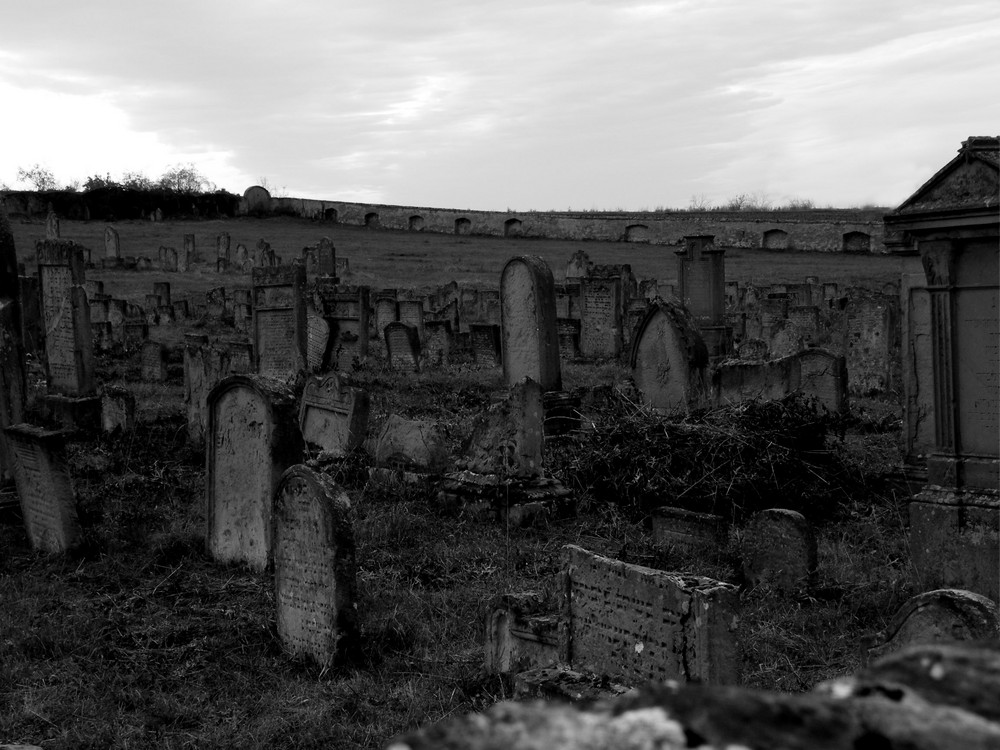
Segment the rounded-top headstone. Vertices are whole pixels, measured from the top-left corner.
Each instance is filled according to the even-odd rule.
[[[277,608],[277,631],[285,648],[290,654],[307,656],[322,665],[328,665],[341,656],[356,636],[356,572],[354,536],[350,516],[350,503],[346,493],[329,478],[302,465],[294,465],[282,474],[275,493],[273,542],[275,597]]]
[[[513,386],[526,377],[538,383],[544,391],[561,390],[561,382],[554,282],[551,270],[543,259],[532,256],[519,256],[509,260],[503,268],[500,283],[501,340],[504,375],[508,386]]]
[[[815,576],[817,565],[817,548],[815,535],[810,523],[798,512],[786,509],[772,508],[756,514],[748,526],[745,534],[743,571],[748,584],[752,586],[767,584],[780,591],[796,591],[808,588]]]
[[[661,301],[649,308],[645,316],[635,330],[630,361],[634,381],[645,404],[659,411],[685,411],[697,405],[707,393],[706,369],[708,365],[708,350],[693,322],[681,306],[673,303]]]

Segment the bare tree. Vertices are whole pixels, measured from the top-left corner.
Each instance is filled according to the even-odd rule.
[[[57,186],[53,173],[48,169],[37,164],[27,169],[22,168],[18,168],[17,179],[21,181],[27,182],[33,186],[36,191],[46,191],[55,190]]]

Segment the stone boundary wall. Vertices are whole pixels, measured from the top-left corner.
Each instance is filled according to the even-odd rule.
[[[889,209],[834,209],[755,211],[685,211],[634,213],[531,212],[517,213],[371,204],[291,198],[271,198],[259,187],[250,187],[244,195],[238,212],[243,215],[289,215],[370,228],[466,235],[630,242],[681,246],[685,236],[712,234],[718,247],[752,248],[797,251],[884,253],[883,216]]]

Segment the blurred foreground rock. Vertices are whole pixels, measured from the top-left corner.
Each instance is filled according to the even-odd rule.
[[[652,686],[614,699],[587,705],[539,702],[498,704],[485,712],[447,721],[396,739],[386,747],[390,750],[571,750],[650,750],[747,748],[753,750],[983,750],[1000,748],[1000,645],[993,643],[914,646],[886,657],[853,677],[826,682],[807,694],[772,693],[733,687],[681,686],[674,683]]]

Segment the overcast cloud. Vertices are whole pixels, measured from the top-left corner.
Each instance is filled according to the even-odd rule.
[[[123,0],[70,4],[48,0],[5,9],[0,28],[0,180],[16,188],[17,167],[41,163],[63,181],[135,169],[156,177],[172,164],[192,162],[217,185],[238,193],[261,178],[292,196],[497,210],[685,207],[696,194],[718,203],[741,192],[763,192],[778,202],[798,197],[832,205],[898,204],[953,155],[964,137],[1000,133],[1000,4],[993,2],[802,0],[637,2],[370,0],[366,3],[174,0],[156,5]]]

